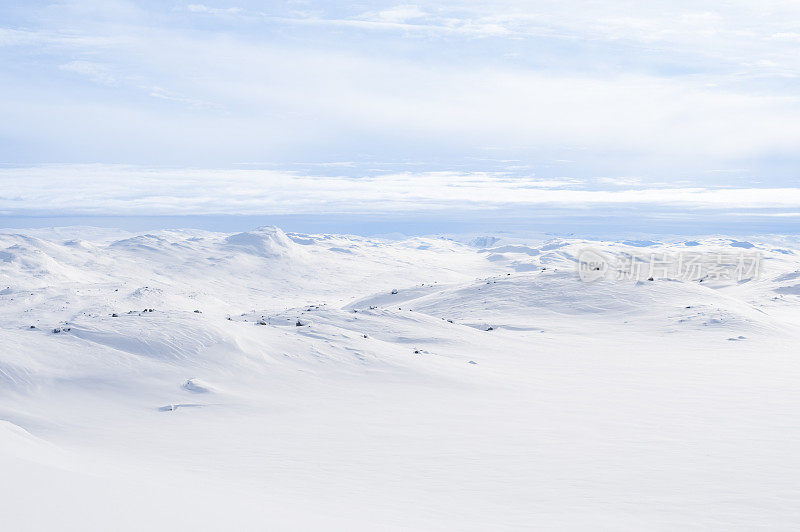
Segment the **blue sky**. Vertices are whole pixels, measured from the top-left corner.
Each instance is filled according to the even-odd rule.
[[[420,204],[424,209],[475,208],[657,204],[675,208],[767,210],[771,216],[795,215],[800,157],[800,4],[788,1],[744,2],[515,1],[395,2],[266,2],[78,1],[50,2],[5,0],[0,6],[0,209],[5,216],[39,214],[139,214],[278,214],[310,208],[330,212],[406,210]],[[306,198],[307,180],[325,181],[327,194]],[[48,196],[47,188],[61,187],[61,199]],[[297,184],[289,193],[276,183]],[[402,187],[417,188],[410,197]]]

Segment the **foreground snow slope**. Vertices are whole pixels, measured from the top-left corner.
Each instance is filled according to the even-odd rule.
[[[10,530],[198,529],[203,530],[326,529],[494,530],[499,529],[796,529],[800,524],[800,425],[800,359],[800,259],[796,240],[747,243],[765,256],[761,278],[743,284],[675,281],[581,283],[575,271],[574,256],[588,244],[610,251],[631,248],[713,250],[743,247],[741,242],[720,238],[688,243],[551,241],[525,242],[482,237],[469,245],[442,238],[418,238],[395,242],[349,236],[287,235],[272,227],[235,235],[182,231],[116,236],[85,230],[0,235],[0,510]]]

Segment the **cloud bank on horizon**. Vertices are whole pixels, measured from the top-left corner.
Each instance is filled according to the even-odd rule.
[[[346,5],[315,1],[262,2],[233,0],[193,2],[68,0],[59,2],[4,2],[0,8],[0,160],[7,165],[0,175],[0,213],[60,212],[109,213],[285,212],[290,199],[294,209],[399,208],[410,205],[434,208],[485,203],[490,209],[502,205],[655,203],[708,208],[780,208],[782,214],[797,214],[800,131],[800,54],[800,4],[791,1],[721,2],[538,1],[366,2]]]
[[[732,205],[744,213],[755,210],[773,216],[798,217],[797,208],[800,203],[800,188],[713,188],[657,185],[650,187],[633,187],[625,182],[602,185],[573,179],[539,179],[504,173],[437,171],[431,172],[388,172],[377,176],[351,177],[344,175],[310,175],[305,172],[257,169],[171,169],[113,165],[52,165],[29,168],[0,169],[0,189],[11,191],[16,183],[26,183],[9,194],[0,194],[0,215],[48,216],[55,214],[82,215],[240,215],[313,213],[317,214],[419,212],[435,213],[449,210],[507,212],[529,208],[611,208],[628,205],[656,205],[667,208],[730,212]]]

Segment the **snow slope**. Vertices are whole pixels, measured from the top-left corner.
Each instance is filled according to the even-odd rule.
[[[267,227],[234,235],[192,231],[113,235],[85,229],[0,235],[0,515],[12,530],[221,530],[389,530],[610,529],[795,530],[800,524],[800,425],[800,366],[796,347],[800,338],[800,245],[789,237],[762,242],[716,238],[687,242],[553,240],[545,242],[483,236],[465,243],[444,237],[392,241],[340,235],[295,235]],[[587,244],[606,251],[629,249],[759,250],[765,259],[760,279],[738,283],[702,283],[677,280],[580,282],[574,259]]]

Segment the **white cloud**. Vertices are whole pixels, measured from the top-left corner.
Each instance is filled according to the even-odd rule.
[[[634,187],[638,186],[641,187],[642,183],[642,179],[638,177],[601,177],[596,180],[601,184],[623,187],[621,186],[630,187]]]
[[[542,206],[578,207],[588,209],[606,206],[647,205],[729,210],[733,205],[742,210],[768,208],[795,208],[800,202],[800,188],[644,188],[620,190],[578,189],[568,181],[560,188],[550,181],[485,173],[446,172],[399,173],[361,178],[345,178],[338,176],[305,175],[294,172],[262,170],[203,170],[94,165],[54,165],[0,170],[0,210],[3,215],[32,215],[73,214],[88,215],[237,214],[354,214],[374,212],[388,213],[474,209],[507,209]]]
[[[794,42],[800,42],[800,33],[794,32],[780,32],[772,35],[771,38],[776,40],[780,40]]]
[[[404,5],[400,5],[387,9],[378,12],[372,16],[367,15],[365,18],[375,18],[382,21],[394,23],[403,23],[415,20],[427,18],[428,14],[415,5],[406,4]]]
[[[210,103],[197,99],[187,97],[179,93],[157,86],[143,84],[141,80],[134,76],[114,72],[106,65],[89,61],[73,61],[58,66],[60,70],[76,73],[86,77],[96,83],[110,87],[118,87],[122,85],[140,90],[154,98],[176,102],[195,107],[211,107]]]
[[[204,13],[216,15],[235,15],[243,12],[244,10],[238,7],[220,8],[215,8],[211,7],[201,4],[187,4],[187,10],[194,13]]]
[[[265,4],[258,8],[192,3],[177,9],[139,9],[131,2],[69,2],[49,5],[27,20],[0,30],[0,44],[26,47],[23,53],[5,48],[3,59],[16,67],[0,71],[0,135],[20,141],[0,151],[0,157],[13,161],[24,152],[31,160],[112,161],[226,165],[245,160],[307,160],[334,155],[350,160],[426,160],[442,154],[457,162],[497,147],[501,157],[521,159],[538,173],[548,161],[569,159],[568,167],[583,169],[563,175],[615,177],[679,168],[681,175],[708,175],[710,168],[747,167],[770,183],[772,167],[758,161],[800,159],[800,103],[791,76],[800,70],[793,34],[800,19],[800,5],[772,0],[768,10],[747,2],[727,3],[677,1],[657,6],[648,3],[568,1],[523,2],[507,0],[337,5],[312,1],[302,3],[305,16],[293,10],[299,5]],[[108,88],[102,91],[60,91],[69,71]],[[51,86],[33,80],[54,79]]]
[[[85,76],[93,81],[104,85],[113,86],[118,84],[119,80],[117,76],[111,73],[107,66],[101,64],[88,61],[71,61],[71,62],[63,64],[58,67],[62,70],[77,73]]]
[[[149,45],[141,43],[150,58],[140,76],[154,79],[164,72],[173,71],[169,86],[150,94],[183,102],[208,102],[242,117],[241,135],[258,135],[271,128],[291,135],[287,127],[298,127],[305,136],[341,137],[342,133],[351,135],[376,134],[380,137],[415,137],[457,146],[524,144],[544,146],[580,145],[592,150],[613,150],[619,147],[643,153],[673,153],[674,157],[690,159],[701,157],[722,158],[793,149],[800,141],[797,97],[741,93],[721,87],[707,87],[700,81],[639,75],[594,76],[530,71],[501,67],[476,66],[470,69],[442,64],[433,69],[428,65],[389,58],[374,58],[357,54],[317,50],[312,53],[275,46],[230,40],[206,41],[153,34]],[[80,67],[98,77],[95,65],[82,62]],[[263,118],[253,131],[249,119]],[[200,85],[194,72],[203,72]]]
[[[148,91],[149,96],[160,99],[183,103],[195,107],[209,107],[212,105],[199,99],[190,98],[178,93],[156,86],[149,87],[140,87],[143,89]]]

